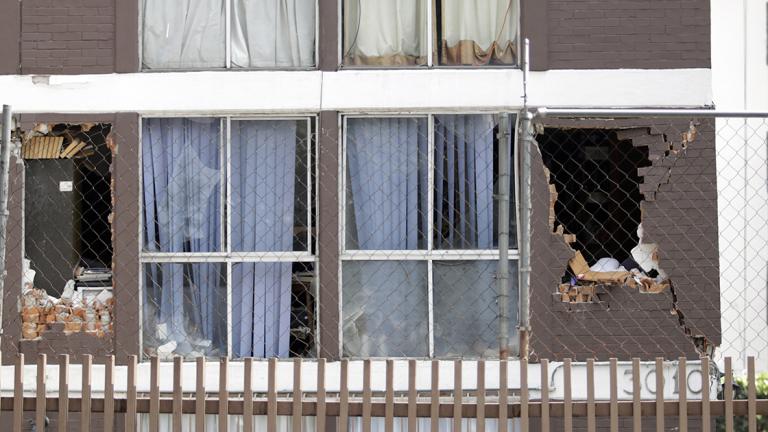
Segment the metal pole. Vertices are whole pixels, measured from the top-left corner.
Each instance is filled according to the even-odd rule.
[[[528,109],[527,85],[530,63],[530,44],[527,37],[524,41],[524,55],[523,72],[524,94],[522,118],[520,125],[520,137],[518,154],[520,158],[519,196],[520,216],[520,228],[519,251],[520,255],[519,268],[519,318],[518,323],[519,345],[519,355],[521,359],[527,359],[529,354],[529,336],[530,328],[529,309],[530,291],[529,287],[531,266],[530,261],[531,250],[530,245],[531,179],[531,159],[530,151],[533,139],[532,126],[532,120],[533,116]]]
[[[498,159],[499,182],[497,198],[498,206],[498,237],[499,259],[497,275],[499,315],[499,355],[501,359],[506,359],[509,354],[509,267],[508,257],[509,237],[509,202],[510,176],[509,172],[510,164],[509,144],[510,140],[509,127],[509,116],[501,113],[499,120],[498,140],[499,144]]]
[[[5,258],[6,256],[6,241],[7,237],[6,233],[7,223],[9,213],[8,208],[8,192],[11,139],[11,107],[8,105],[3,105],[2,130],[2,139],[0,142],[0,268],[2,271],[0,273],[0,321],[2,318],[2,301],[4,290],[4,284],[6,276]]]

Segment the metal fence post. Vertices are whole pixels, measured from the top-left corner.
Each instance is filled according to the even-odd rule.
[[[2,320],[2,294],[4,291],[4,284],[6,276],[5,260],[6,252],[6,232],[8,216],[8,192],[9,172],[11,141],[11,107],[8,105],[3,105],[2,130],[2,138],[0,141],[0,268],[2,271],[0,273],[0,320]]]
[[[498,237],[499,259],[497,275],[499,315],[499,355],[501,359],[506,359],[509,354],[509,331],[508,327],[509,315],[508,307],[509,289],[509,266],[508,259],[509,237],[509,178],[510,158],[508,142],[509,142],[509,115],[501,114],[499,120],[499,150],[498,155],[499,183],[497,200],[499,217],[498,222]]]
[[[527,109],[522,115],[521,128],[521,144],[519,152],[521,158],[520,187],[520,196],[519,200],[520,210],[520,228],[519,249],[520,260],[519,265],[519,331],[520,359],[528,358],[528,351],[530,324],[529,305],[529,287],[531,267],[530,250],[530,241],[531,187],[531,148],[533,144],[532,115]]]

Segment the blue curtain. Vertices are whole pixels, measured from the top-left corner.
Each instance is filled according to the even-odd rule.
[[[147,119],[143,121],[143,142],[142,151],[144,218],[144,250],[154,252],[214,252],[220,250],[221,185],[220,180],[220,123],[218,119],[169,119]],[[217,311],[220,307],[215,291],[220,285],[221,274],[216,266],[193,264],[185,272],[178,266],[149,265],[147,279],[153,283],[146,287],[145,323],[154,322],[157,328],[168,329],[157,333],[157,344],[174,341],[180,343],[191,339],[212,341],[216,337],[216,325],[222,317]]]
[[[372,250],[412,250],[426,247],[427,219],[427,166],[428,160],[426,126],[426,119],[416,118],[364,118],[366,119],[348,119],[347,133],[348,183],[351,193],[351,202],[355,223],[347,222],[347,247],[351,249]]]
[[[493,222],[494,206],[494,121],[492,115],[436,115],[435,128],[435,212],[434,221],[437,232],[435,243],[435,249],[493,249],[494,226]]]
[[[292,251],[296,170],[297,121],[232,121],[231,137],[232,173],[232,247],[235,252],[269,251]],[[233,354],[238,357],[285,357],[289,356],[292,263],[243,263],[233,265],[232,278],[233,306]]]

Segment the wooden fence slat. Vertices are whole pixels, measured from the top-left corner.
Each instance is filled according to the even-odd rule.
[[[618,410],[618,381],[617,362],[617,358],[609,358],[610,392],[610,432],[618,432],[619,421]]]
[[[416,380],[416,360],[410,359],[408,362],[408,371],[409,375],[408,388],[408,432],[414,432],[417,430],[416,405],[417,401]]]
[[[394,428],[394,391],[393,387],[394,375],[394,367],[392,359],[386,359],[385,386],[386,391],[385,396],[385,432],[393,432]]]
[[[156,355],[151,357],[150,362],[150,393],[149,432],[159,432],[159,410],[160,406],[159,395],[159,359]]]
[[[135,432],[137,428],[136,420],[137,404],[136,400],[137,396],[136,379],[137,357],[133,355],[128,356],[127,369],[127,397],[125,421],[125,428],[126,432]]]
[[[182,432],[182,365],[183,359],[179,356],[175,356],[173,360],[173,402],[172,425],[173,432]]]
[[[499,360],[499,417],[498,421],[499,427],[498,426],[499,432],[507,432],[508,428],[508,398],[509,394],[508,373],[508,363],[506,359]]]
[[[57,420],[59,432],[67,432],[68,428],[69,402],[68,396],[69,390],[69,356],[65,354],[59,356],[59,406]],[[127,431],[131,431],[133,429],[126,429]]]
[[[685,357],[680,357],[678,360],[678,389],[679,413],[678,417],[679,423],[679,430],[682,432],[688,432],[687,402],[687,366]]]
[[[565,432],[572,432],[573,428],[573,421],[572,416],[573,412],[572,405],[572,375],[571,358],[565,358],[564,362],[564,428]]]
[[[14,395],[13,418],[13,432],[22,432],[23,416],[23,399],[24,375],[23,371],[25,363],[24,354],[22,353],[18,353],[14,371]]]
[[[228,403],[229,399],[228,384],[228,359],[226,356],[220,358],[219,383],[219,396],[218,394],[219,402],[218,423],[219,425],[218,432],[228,432]]]
[[[92,355],[88,354],[82,355],[82,362],[81,369],[82,373],[81,402],[81,414],[80,418],[81,424],[81,432],[90,432],[91,414],[91,384],[92,362]]]
[[[701,356],[702,380],[702,393],[701,391],[702,399],[701,404],[702,432],[710,432],[710,391],[710,385],[709,356]]]
[[[520,419],[521,429],[522,432],[529,432],[529,408],[528,404],[529,400],[528,371],[528,360],[523,357],[520,361],[520,378],[521,382],[520,393],[521,415]]]
[[[439,360],[432,360],[431,365],[431,390],[430,413],[430,418],[431,432],[439,432],[439,398],[440,394],[439,389]]]
[[[453,364],[454,372],[454,393],[453,397],[454,401],[453,408],[453,432],[461,432],[462,414],[462,399],[463,395],[462,374],[462,360],[454,360]]]
[[[363,432],[371,432],[371,411],[372,407],[371,405],[372,401],[371,380],[371,359],[365,359],[363,363],[363,395],[362,418]]]
[[[731,357],[725,357],[724,361],[725,371],[725,379],[723,388],[725,401],[725,412],[726,432],[733,432],[734,428],[733,409],[733,383],[732,362]]]
[[[301,432],[302,420],[302,394],[301,387],[302,375],[301,377],[302,360],[299,356],[293,359],[293,389],[292,398],[293,402],[292,407],[292,432]]]
[[[549,362],[547,359],[543,359],[540,366],[541,368],[541,432],[550,432],[549,401]]]
[[[205,379],[205,371],[206,363],[205,358],[199,356],[196,360],[196,386],[195,409],[195,432],[204,432],[206,427],[205,422],[205,402],[206,398]]]
[[[46,354],[39,354],[37,364],[37,379],[36,390],[37,394],[36,405],[36,418],[35,422],[37,431],[45,431],[46,429],[45,421],[46,417],[46,372],[47,358]]]
[[[348,378],[348,359],[342,359],[340,367],[340,401],[338,427],[339,432],[347,432],[348,428],[349,399]]]
[[[663,432],[665,423],[664,418],[664,385],[663,362],[663,357],[657,357],[655,362],[656,394],[656,432]]]
[[[587,432],[596,432],[595,407],[595,385],[594,381],[595,377],[594,368],[594,359],[592,358],[587,359],[587,410]]]
[[[115,413],[114,388],[115,357],[111,355],[106,357],[105,362],[105,383],[104,398],[105,396],[104,405],[104,432],[113,432],[114,428]]]
[[[275,431],[277,423],[277,409],[276,378],[276,372],[277,360],[271,357],[268,361],[268,393],[267,391],[268,406],[267,427],[268,431]]]
[[[485,360],[477,360],[477,379],[476,402],[477,409],[476,418],[477,425],[476,430],[478,432],[485,432],[485,395],[486,391],[485,384]]]
[[[633,394],[633,432],[642,432],[641,393],[640,368],[640,362],[639,358],[632,358],[632,372]]]
[[[243,388],[244,393],[243,398],[244,402],[243,423],[243,428],[244,432],[253,432],[253,374],[253,358],[244,358],[244,381]],[[318,421],[318,427],[320,424]]]
[[[756,398],[755,365],[755,360],[753,356],[749,356],[747,361],[748,365],[748,371],[747,375],[748,385],[748,389],[747,393],[748,399],[748,432],[757,432],[757,427]]]
[[[317,401],[316,426],[317,432],[325,432],[326,428],[326,391],[325,386],[326,360],[320,357],[317,361],[317,388],[316,397]]]

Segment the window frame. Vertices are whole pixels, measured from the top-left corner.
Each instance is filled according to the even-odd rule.
[[[521,9],[521,0],[517,0],[518,16],[518,22],[516,38],[517,42],[516,63],[512,65],[485,65],[481,66],[465,65],[440,65],[439,60],[435,62],[436,31],[435,8],[435,0],[425,0],[427,3],[427,18],[425,23],[428,37],[426,39],[427,65],[407,65],[401,66],[391,65],[385,66],[351,65],[344,63],[344,29],[345,27],[343,6],[344,0],[338,0],[337,51],[337,62],[340,70],[344,69],[365,70],[398,70],[443,69],[522,69],[521,63],[523,59],[521,49],[521,27],[522,17],[520,13]],[[433,114],[445,114],[436,112]]]
[[[232,4],[232,0],[225,0],[225,39],[224,43],[225,63],[224,67],[207,68],[209,67],[193,68],[188,67],[180,68],[145,68],[144,63],[144,4],[145,0],[139,0],[138,26],[139,60],[139,66],[140,72],[188,72],[211,71],[309,71],[318,70],[319,60],[319,33],[320,23],[319,4],[320,0],[314,0],[315,10],[315,20],[313,63],[311,66],[286,67],[232,67],[231,56]]]
[[[516,111],[433,111],[371,114],[367,113],[340,113],[341,139],[339,150],[339,200],[339,224],[338,228],[339,238],[338,288],[339,310],[339,354],[343,357],[344,336],[343,327],[343,293],[344,289],[343,264],[350,261],[418,261],[427,263],[428,339],[428,358],[435,358],[434,313],[434,261],[499,261],[499,249],[434,249],[434,243],[435,143],[435,117],[441,115],[494,115],[505,114],[510,116],[510,132],[512,136],[512,151],[510,155],[514,168],[509,191],[518,197],[519,158],[518,151],[519,138],[518,133],[521,115]],[[414,250],[372,250],[346,249],[347,203],[347,120],[361,118],[427,118],[427,132],[428,164],[427,207],[428,217],[427,248]],[[508,262],[520,261],[519,244],[508,250]],[[515,199],[514,213],[510,213],[510,217],[514,216],[519,222],[520,210],[519,201]],[[517,238],[520,238],[520,224],[516,222]],[[401,358],[396,355],[388,358]]]
[[[227,358],[233,359],[232,321],[232,268],[235,263],[313,263],[312,292],[316,300],[313,313],[317,318],[319,310],[319,279],[317,246],[315,245],[317,233],[312,228],[312,223],[317,220],[318,174],[318,148],[316,136],[319,119],[317,113],[312,113],[281,115],[228,115],[217,113],[180,113],[178,114],[140,115],[138,128],[139,148],[138,154],[139,210],[138,235],[139,241],[139,327],[139,346],[144,359],[144,332],[145,276],[144,265],[155,263],[181,264],[186,263],[220,263],[226,266]],[[143,155],[143,120],[157,118],[214,118],[220,120],[219,142],[221,179],[220,188],[220,221],[221,235],[219,252],[148,252],[144,250],[144,175],[141,163]],[[306,167],[307,183],[307,239],[306,250],[298,251],[232,252],[231,221],[232,192],[231,181],[232,166],[231,147],[231,124],[232,120],[237,121],[284,120],[306,121],[307,129]],[[319,321],[316,319],[313,325],[315,352],[319,352]]]

